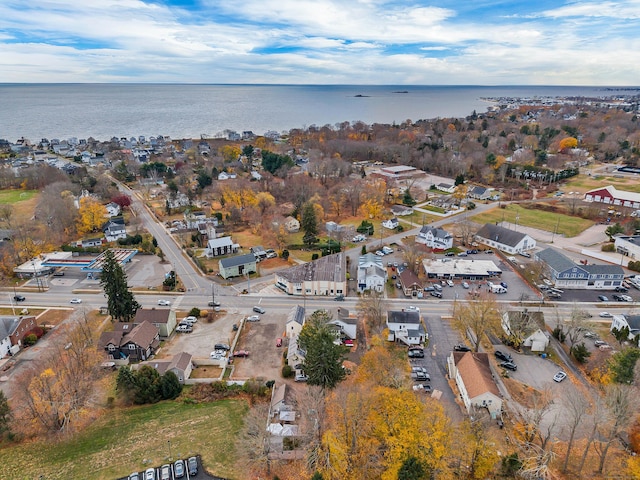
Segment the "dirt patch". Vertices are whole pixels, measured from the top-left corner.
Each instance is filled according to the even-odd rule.
[[[39,312],[30,312],[37,316],[37,320],[38,324],[54,325],[58,325],[68,318],[72,312],[68,310],[59,310],[49,309],[41,313]]]
[[[502,380],[504,384],[515,401],[519,403],[519,404],[528,408],[534,408],[535,401],[541,399],[542,393],[534,388],[523,384],[513,378],[503,377]]]

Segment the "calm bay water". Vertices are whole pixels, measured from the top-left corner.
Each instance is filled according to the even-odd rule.
[[[227,129],[240,132],[248,130],[260,135],[269,130],[280,131],[315,126],[334,125],[342,122],[389,123],[440,117],[465,117],[474,111],[484,112],[489,104],[481,99],[488,97],[607,96],[616,93],[599,87],[572,87],[506,86],[488,87],[466,86],[405,86],[303,85],[209,85],[111,84],[0,84],[0,137],[13,142],[23,136],[33,141],[45,138],[93,137],[101,141],[116,137],[168,135],[172,138],[199,138],[201,134],[213,136]]]

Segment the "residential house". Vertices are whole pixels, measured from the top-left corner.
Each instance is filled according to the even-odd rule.
[[[304,325],[305,321],[305,309],[299,305],[297,305],[291,309],[287,317],[285,328],[286,336],[289,338],[293,338],[298,336]]]
[[[487,408],[492,418],[498,418],[502,410],[502,399],[498,388],[493,378],[488,355],[487,353],[453,351],[447,360],[449,377],[455,380],[459,392],[468,413],[473,414],[473,408]]]
[[[477,200],[486,200],[491,198],[494,190],[491,188],[484,187],[475,185],[470,187],[467,192],[467,197]]]
[[[160,339],[157,327],[146,321],[136,325],[129,323],[115,323],[113,331],[107,332],[103,332],[98,342],[98,346],[106,351],[108,358],[118,364],[126,364],[132,362],[137,362],[146,360],[155,354],[160,344]]]
[[[395,217],[392,218],[384,221],[383,220],[382,225],[383,227],[391,230],[395,229],[398,227],[399,223],[398,219]]]
[[[422,285],[418,277],[410,268],[407,268],[398,273],[397,277],[402,289],[405,296],[412,297],[418,296],[418,292],[422,293],[423,289]]]
[[[298,334],[294,337],[290,337],[287,350],[287,364],[297,371],[302,369],[297,367],[305,361],[306,351],[300,348],[298,342]]]
[[[171,335],[175,329],[177,324],[176,313],[174,310],[166,308],[141,308],[137,310],[134,322],[136,325],[145,322],[149,322],[157,328],[160,336],[165,338]]]
[[[440,228],[429,226],[423,226],[418,234],[415,238],[416,243],[420,243],[435,250],[446,250],[452,248],[454,239],[452,234]]]
[[[357,337],[357,325],[358,321],[357,317],[350,315],[347,309],[340,308],[339,311],[338,318],[330,320],[328,324],[334,327],[338,338],[348,337],[348,339],[355,340]]]
[[[0,358],[3,358],[10,353],[13,354],[17,353],[22,345],[25,336],[33,332],[37,326],[35,316],[0,316]]]
[[[233,243],[232,238],[228,236],[224,237],[210,239],[207,243],[206,256],[213,257],[233,254],[237,252],[239,248],[239,244]]]
[[[382,293],[384,289],[388,276],[388,273],[386,269],[383,265],[382,257],[369,253],[368,253],[359,257],[357,276],[357,290],[361,293],[367,290]]]
[[[285,230],[289,233],[295,233],[299,231],[300,229],[300,223],[296,218],[292,216],[289,216],[285,218],[284,222],[284,226]]]
[[[610,331],[613,331],[613,329],[621,330],[624,328],[629,328],[629,332],[628,339],[633,341],[640,333],[640,315],[618,314],[613,315],[611,324]]]
[[[170,371],[176,375],[180,384],[184,384],[186,380],[190,377],[193,368],[192,355],[186,352],[182,352],[175,355],[169,360],[152,360],[143,362],[144,365],[148,365],[155,369],[161,376]]]
[[[123,217],[114,217],[107,222],[103,227],[103,231],[105,238],[107,242],[114,242],[120,239],[123,239],[127,237],[126,229]]]
[[[536,241],[527,234],[508,229],[491,223],[486,223],[475,235],[476,241],[510,254],[514,254],[534,249],[536,246]]]
[[[311,296],[344,295],[347,291],[345,258],[343,252],[325,256],[311,262],[294,266],[275,273],[276,286],[290,295],[302,296],[307,295]]]
[[[206,212],[199,210],[186,210],[183,215],[186,228],[191,229],[197,229],[199,224],[205,222],[206,218]]]
[[[166,200],[168,207],[172,209],[176,209],[190,205],[190,201],[187,195],[181,192],[178,192],[174,195],[169,195]]]
[[[403,205],[392,205],[390,209],[392,214],[395,216],[404,216],[411,215],[413,212],[413,208],[409,206]]]
[[[535,259],[544,263],[547,267],[549,277],[556,287],[562,289],[596,289],[612,290],[619,286],[622,286],[624,278],[624,271],[622,267],[618,265],[587,265],[577,264],[557,250],[550,247],[535,254]]]
[[[244,254],[226,258],[219,260],[219,272],[221,277],[225,279],[241,276],[248,274],[257,272],[256,259],[253,253],[250,254]]]
[[[456,186],[453,184],[444,183],[440,183],[436,185],[436,189],[447,193],[454,193]]]
[[[115,217],[121,214],[121,207],[117,203],[111,202],[105,206],[105,207],[107,211],[107,215],[110,217]]]
[[[510,343],[516,348],[524,347],[528,349],[532,352],[544,352],[548,347],[550,340],[548,335],[545,330],[544,312],[529,311],[526,309],[523,311],[508,311],[503,313],[501,322],[502,328]]]
[[[260,181],[263,177],[262,176],[259,172],[255,170],[251,170],[250,175],[252,180]]]
[[[92,238],[79,240],[75,243],[77,247],[88,248],[93,248],[102,246],[104,240],[106,239],[103,237],[99,238]]]
[[[389,340],[402,342],[407,345],[421,345],[425,343],[428,337],[423,325],[418,311],[401,310],[403,311],[388,311],[386,323],[389,333]]]
[[[595,202],[610,205],[622,206],[636,209],[640,209],[640,193],[631,192],[619,190],[612,186],[605,187],[600,187],[586,192],[583,199],[588,202]]]
[[[325,223],[325,229],[327,232],[329,234],[342,232],[346,227],[335,222],[331,221]]]
[[[221,181],[224,180],[234,179],[238,177],[237,176],[235,173],[221,172],[218,175],[217,179]]]

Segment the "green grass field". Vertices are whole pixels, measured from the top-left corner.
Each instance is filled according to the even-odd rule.
[[[230,478],[235,478],[235,446],[233,441],[241,427],[247,404],[240,400],[222,400],[217,402],[197,404],[185,404],[180,401],[169,401],[147,406],[110,410],[85,430],[71,439],[58,441],[29,442],[0,449],[0,459],[3,479],[45,478],[49,479],[84,478],[112,480],[149,467],[168,463],[170,453],[172,460],[200,454],[205,468],[211,473]]]
[[[0,190],[0,204],[14,204],[23,201],[29,200],[39,193],[37,190]]]
[[[510,204],[505,208],[495,208],[483,213],[471,217],[470,220],[481,224],[488,223],[493,223],[505,221],[511,223],[516,223],[523,226],[531,227],[550,232],[556,231],[557,234],[561,234],[567,237],[574,237],[593,225],[593,221],[567,215],[539,210],[534,210],[526,209],[514,204]],[[518,217],[517,223],[516,216]]]

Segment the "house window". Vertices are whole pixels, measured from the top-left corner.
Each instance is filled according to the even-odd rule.
[[[109,344],[107,348],[109,352],[112,352],[116,350],[115,346],[111,344]]]
[[[128,347],[129,350],[134,350],[136,349],[136,345],[134,344],[129,344]]]

